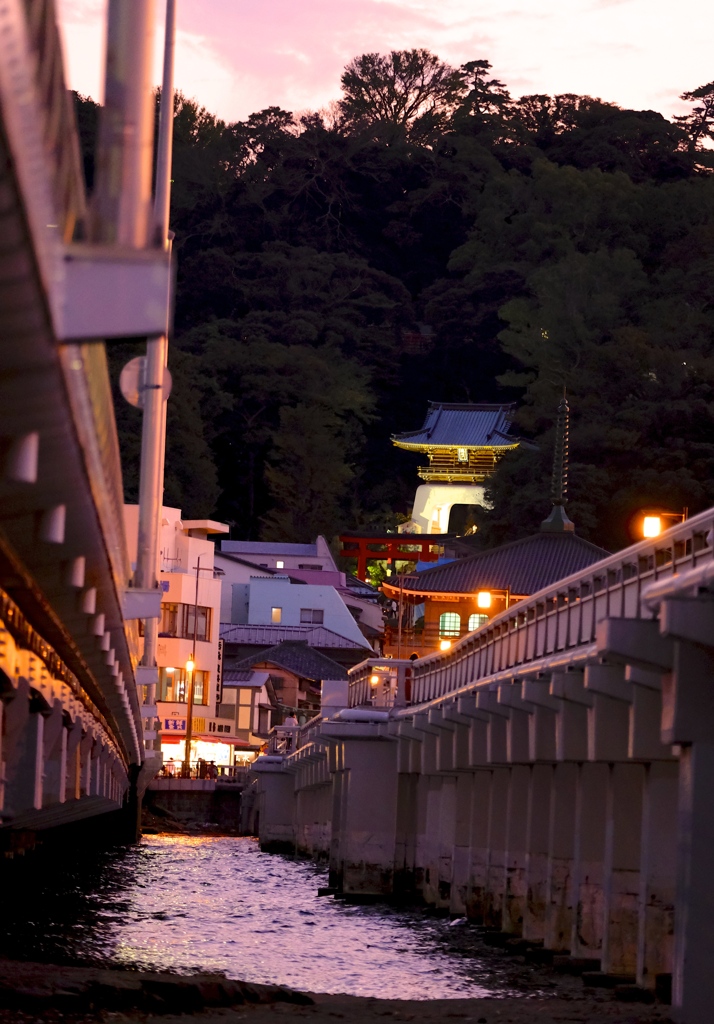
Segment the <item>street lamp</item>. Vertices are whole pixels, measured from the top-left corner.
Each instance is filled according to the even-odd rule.
[[[643,511],[642,532],[643,539],[652,539],[660,535],[662,531],[667,527],[663,524],[663,520],[674,520],[675,522],[684,522],[688,517],[688,508],[685,506],[681,512],[670,512],[661,510],[651,511]]]

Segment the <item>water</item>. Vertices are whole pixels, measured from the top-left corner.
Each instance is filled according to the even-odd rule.
[[[254,840],[245,838],[177,836],[146,836],[138,846],[95,856],[92,861],[77,862],[57,880],[57,874],[44,878],[36,871],[20,885],[5,888],[0,925],[0,955],[59,963],[78,963],[172,972],[220,971],[232,978],[287,985],[297,989],[368,996],[421,999],[510,994],[514,987],[513,972],[503,960],[480,947],[471,928],[417,912],[394,909],[384,905],[357,906],[317,895],[318,886],[326,884],[325,872],[311,863],[262,853]]]

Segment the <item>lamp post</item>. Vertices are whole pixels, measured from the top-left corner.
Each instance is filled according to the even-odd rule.
[[[678,522],[684,522],[688,517],[688,508],[685,506],[681,512],[672,512],[660,510],[650,511],[643,510],[642,534],[645,539],[651,539],[660,535],[663,529],[662,520],[667,519],[674,520],[673,526]]]

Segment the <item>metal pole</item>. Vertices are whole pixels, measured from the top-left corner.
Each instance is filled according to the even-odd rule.
[[[148,340],[144,376],[141,463],[140,475],[138,541],[136,586],[146,588],[156,587],[159,550],[160,520],[163,497],[166,415],[165,411],[164,374],[168,359],[168,311],[167,307],[167,331],[161,336]],[[154,226],[156,239],[162,247],[168,247],[173,126],[173,81],[176,9],[175,0],[167,0],[163,74],[157,152],[156,187],[154,206]],[[146,620],[142,665],[153,668],[156,663],[158,620]],[[155,701],[155,688],[152,684],[148,689],[146,703],[152,705]]]
[[[154,0],[109,0],[107,24],[105,99],[101,114],[97,160],[97,184],[92,209],[92,236],[95,240],[121,244],[134,248],[145,248],[149,242],[151,213],[151,184],[153,141],[153,94],[151,79],[154,26]]]

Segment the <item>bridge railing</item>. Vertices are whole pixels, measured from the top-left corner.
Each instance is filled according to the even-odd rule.
[[[29,43],[36,60],[34,72],[42,114],[41,131],[46,159],[52,171],[54,198],[61,235],[66,242],[71,240],[77,223],[87,214],[79,145],[71,92],[66,89],[64,79],[61,42],[57,26],[55,0],[24,0]]]
[[[708,510],[672,528],[653,540],[644,541],[611,556],[514,605],[471,634],[455,643],[450,650],[429,655],[412,663],[413,678],[409,704],[423,703],[500,672],[517,668],[551,655],[586,647],[594,642],[598,622],[607,617],[652,618],[651,613],[642,606],[642,589],[654,581],[691,569],[713,558],[714,512]],[[350,706],[365,703],[365,662],[350,670]]]

